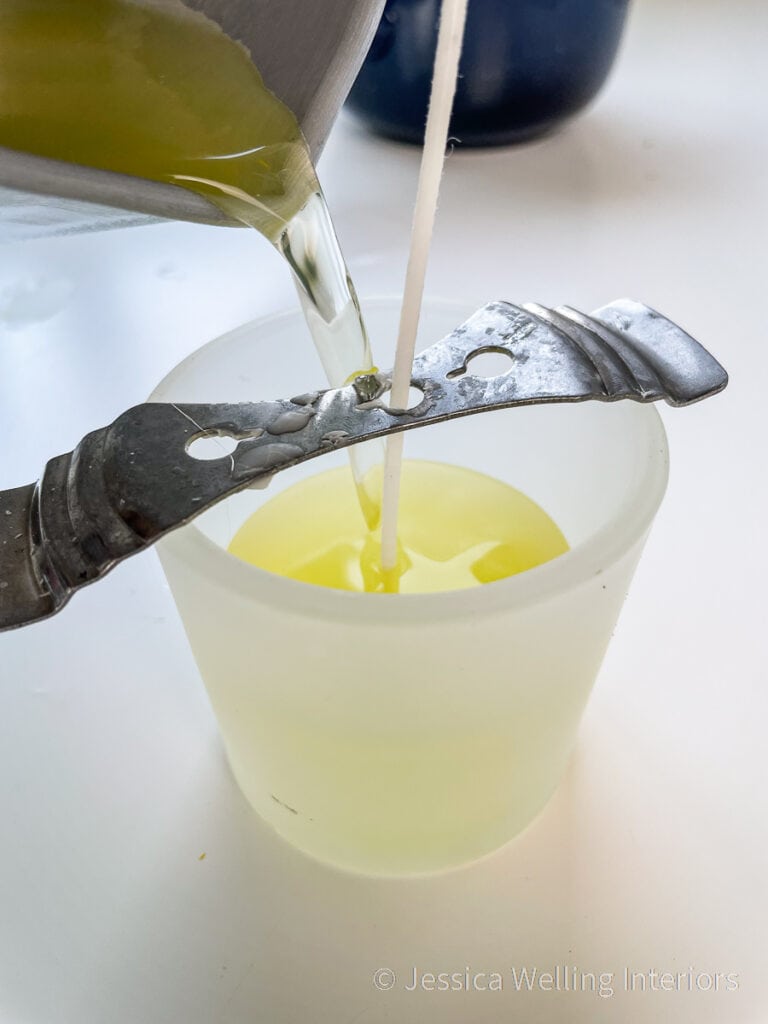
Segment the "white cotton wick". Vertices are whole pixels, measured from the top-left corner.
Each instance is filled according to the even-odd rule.
[[[466,17],[468,0],[443,0],[425,136],[412,228],[411,241],[391,387],[390,407],[403,409],[408,403],[413,361],[428,259],[446,150],[450,118],[455,92]],[[388,437],[385,454],[382,506],[381,560],[384,571],[392,571],[397,565],[397,526],[403,441],[403,433]]]

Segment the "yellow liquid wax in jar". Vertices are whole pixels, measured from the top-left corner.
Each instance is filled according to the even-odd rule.
[[[323,472],[291,486],[264,504],[242,526],[229,544],[230,553],[263,569],[310,584],[357,592],[427,593],[473,587],[511,576],[553,559],[568,550],[568,544],[558,526],[536,503],[509,485],[473,470],[427,461],[408,460],[403,463],[399,517],[400,564],[394,579],[385,577],[380,567],[378,536],[365,529],[349,470],[341,468]]]

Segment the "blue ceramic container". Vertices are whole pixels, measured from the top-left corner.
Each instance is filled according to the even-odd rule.
[[[492,145],[523,141],[549,131],[584,107],[597,93],[608,74],[618,47],[629,0],[469,0],[468,17],[457,93],[451,123],[451,134],[467,145]],[[377,132],[388,137],[416,143],[422,143],[436,42],[440,0],[388,0],[376,37],[346,105]]]

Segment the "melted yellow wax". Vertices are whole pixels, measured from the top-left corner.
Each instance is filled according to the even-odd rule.
[[[400,564],[397,572],[387,579],[380,568],[378,536],[365,528],[349,471],[343,468],[323,472],[295,484],[268,501],[247,520],[232,539],[228,550],[238,557],[265,570],[308,583],[347,591],[421,593],[461,589],[491,582],[519,573],[552,559],[568,550],[568,544],[558,526],[537,504],[516,489],[493,478],[468,469],[432,462],[409,460],[403,463],[399,517]]]

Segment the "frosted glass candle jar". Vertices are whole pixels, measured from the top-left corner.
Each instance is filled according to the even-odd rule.
[[[653,406],[592,403],[540,406],[489,413],[411,432],[406,438],[406,455],[471,467],[510,483],[538,502],[557,521],[572,547],[567,554],[523,574],[472,589],[425,595],[357,594],[320,588],[266,573],[227,554],[226,546],[239,526],[260,504],[297,479],[346,461],[339,451],[277,476],[265,491],[244,491],[166,539],[157,547],[218,721],[233,772],[249,802],[282,836],[311,855],[341,867],[376,874],[418,874],[462,864],[498,848],[527,825],[548,800],[564,771],[581,716],[666,483],[668,460],[664,429]],[[151,398],[165,401],[235,401],[286,396],[321,386],[323,378],[298,310],[246,326],[205,346],[170,373]],[[388,366],[399,310],[393,299],[363,305],[378,360]],[[435,342],[474,311],[456,303],[432,303],[423,312],[420,344]]]

